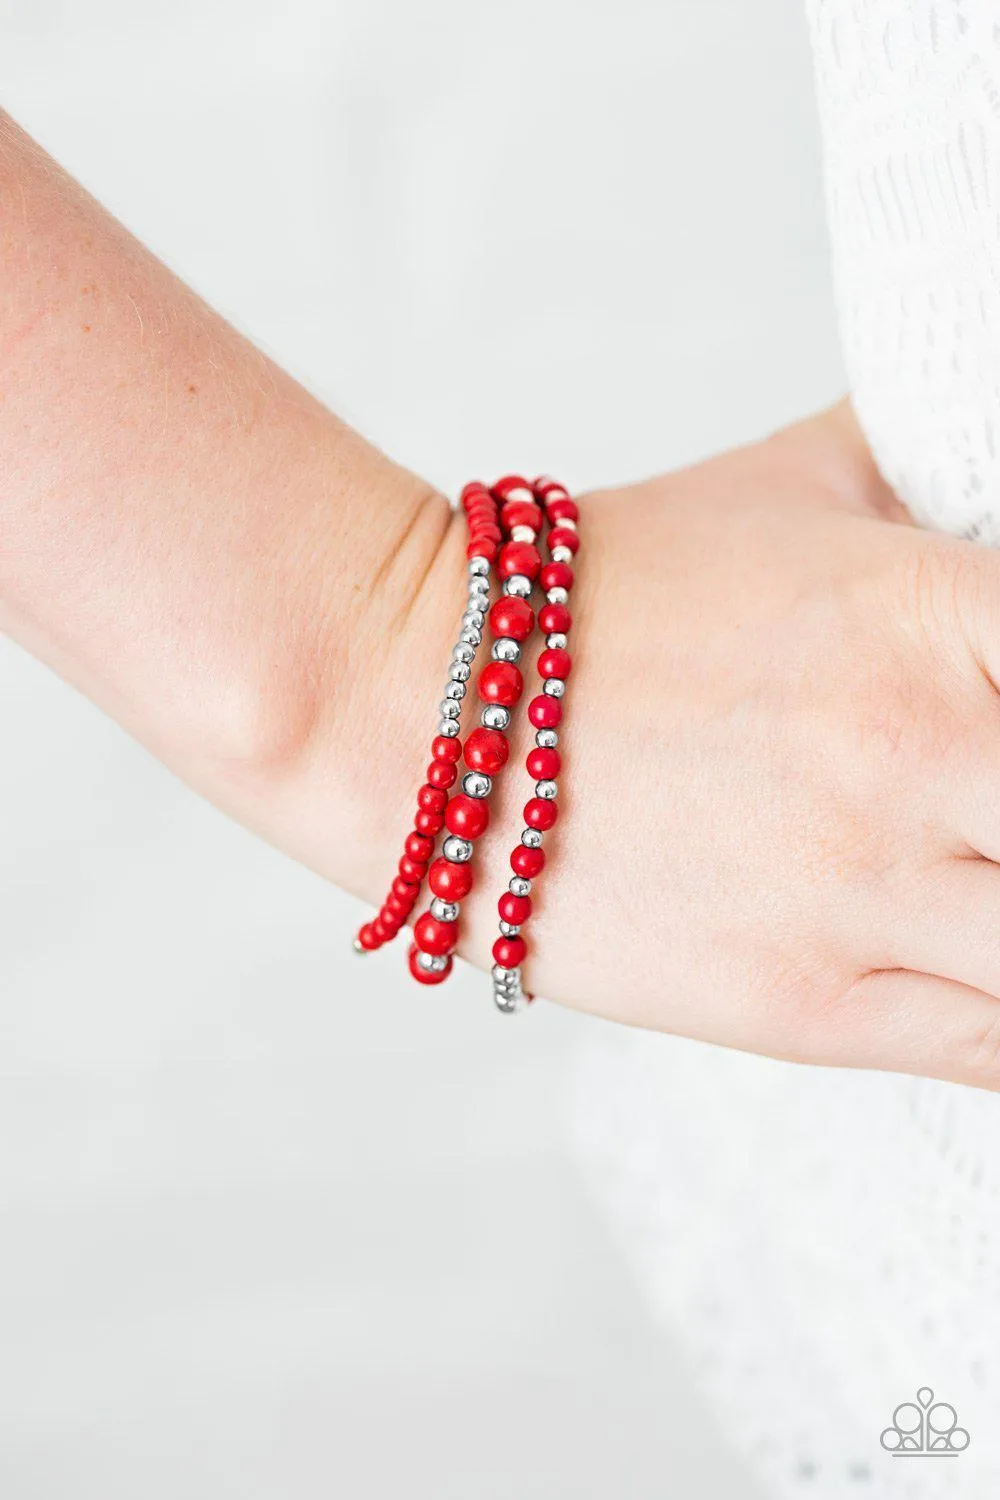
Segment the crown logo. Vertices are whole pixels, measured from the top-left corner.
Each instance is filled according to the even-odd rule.
[[[945,1402],[935,1402],[933,1389],[922,1387],[916,1391],[916,1402],[905,1402],[894,1408],[892,1424],[881,1433],[880,1445],[894,1457],[944,1457],[956,1456],[968,1447],[970,1440],[969,1432],[958,1425],[957,1414],[953,1406]]]

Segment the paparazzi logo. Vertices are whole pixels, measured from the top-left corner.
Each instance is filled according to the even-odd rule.
[[[916,1400],[902,1403],[893,1412],[891,1425],[882,1431],[880,1438],[881,1446],[894,1457],[956,1457],[969,1446],[970,1433],[959,1425],[955,1408],[946,1402],[935,1402],[933,1389],[922,1387],[916,1391]]]

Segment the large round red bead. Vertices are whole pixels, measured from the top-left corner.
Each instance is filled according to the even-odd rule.
[[[505,579],[514,575],[524,575],[533,581],[538,578],[541,567],[541,559],[537,547],[528,542],[509,542],[501,550],[497,566],[500,577]]]
[[[421,966],[418,961],[419,950],[415,944],[411,944],[408,956],[408,965],[411,976],[421,983],[431,985],[438,984],[448,977],[452,969],[453,961],[450,954],[443,969],[438,972],[428,971]]]
[[[507,762],[509,754],[509,745],[505,735],[501,731],[483,727],[472,730],[465,743],[465,761],[469,768],[491,776],[495,775]]]
[[[510,892],[505,892],[498,901],[498,909],[501,919],[513,925],[519,925],[528,919],[531,913],[532,905],[530,897],[516,895]]]
[[[532,848],[519,844],[512,851],[510,858],[510,865],[515,874],[531,879],[540,873],[545,864],[545,854],[542,848]]]
[[[526,760],[526,767],[533,780],[555,779],[559,774],[561,766],[561,758],[557,750],[550,748],[543,748],[539,747],[530,751]]]
[[[473,876],[470,863],[456,863],[440,857],[434,861],[429,870],[428,881],[430,888],[435,895],[446,901],[459,901],[465,897],[472,888]]]
[[[514,501],[504,505],[501,514],[502,523],[508,531],[512,531],[515,526],[527,526],[536,533],[540,531],[543,519],[542,513],[539,507],[532,502]]]
[[[520,641],[526,639],[530,634],[534,626],[534,611],[527,601],[518,597],[504,596],[494,602],[489,613],[489,623],[491,631],[495,637],[507,637]]]
[[[465,839],[473,840],[484,832],[489,823],[489,810],[484,799],[470,797],[463,793],[452,798],[449,802],[445,816],[446,826],[452,834]]]
[[[523,692],[523,680],[521,672],[515,664],[501,661],[492,661],[480,673],[477,684],[477,692],[482,701],[503,706],[511,706],[517,702]]]
[[[443,922],[426,912],[418,920],[414,928],[414,935],[417,946],[425,952],[440,956],[450,953],[454,948],[457,941],[458,927],[456,922]]]
[[[535,728],[555,728],[559,723],[562,716],[561,700],[542,694],[532,699],[528,708],[528,716],[530,721]]]
[[[503,968],[515,968],[522,963],[527,951],[525,941],[519,937],[515,938],[499,937],[494,944],[492,951],[495,962]]]
[[[541,653],[538,662],[538,672],[544,678],[557,678],[566,679],[572,671],[572,662],[569,652],[562,648],[548,648]]]
[[[572,588],[574,579],[572,568],[567,563],[550,562],[543,567],[540,574],[542,588],[546,591],[558,587],[564,588],[568,590]]]
[[[558,819],[558,808],[554,800],[535,797],[529,800],[524,809],[524,821],[530,827],[542,831],[550,829]]]
[[[514,493],[517,499],[529,499],[532,493],[532,488],[528,480],[519,475],[512,474],[501,477],[492,487],[492,493],[502,501],[506,501]],[[515,493],[519,491],[527,492],[522,496]]]

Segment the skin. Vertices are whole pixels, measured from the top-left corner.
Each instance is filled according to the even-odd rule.
[[[1000,1087],[1000,794],[1000,558],[911,527],[882,481],[845,403],[760,443],[675,474],[583,499],[559,826],[545,841],[551,862],[536,887],[525,981],[534,992],[623,1021],[798,1060],[919,1072],[987,1087]],[[0,625],[125,725],[191,785],[290,854],[375,904],[384,892],[409,822],[463,593],[464,536],[446,501],[352,433],[203,305],[4,117],[0,119]],[[528,795],[522,725],[478,854],[478,893],[465,905],[465,954],[485,966],[520,805]]]

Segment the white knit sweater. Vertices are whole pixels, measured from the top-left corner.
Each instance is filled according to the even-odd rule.
[[[773,1497],[948,1496],[990,1500],[1000,1491],[1000,1099],[925,1080],[800,1068],[668,1038],[623,1033],[603,1040],[582,1080],[580,1131],[622,1236],[666,1320],[681,1337],[720,1421]],[[884,473],[922,522],[990,543],[1000,543],[1000,3],[971,0],[808,0],[824,139],[832,245],[845,355],[857,410]],[[952,1405],[971,1439],[967,1451],[949,1458],[894,1459],[879,1443],[898,1404],[914,1401],[919,1386]]]

